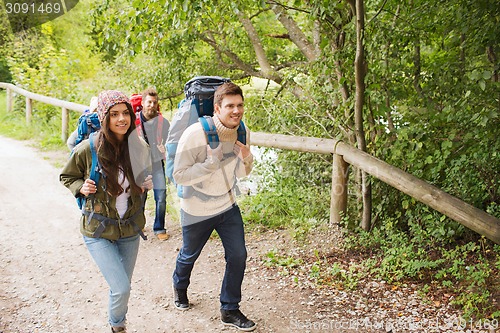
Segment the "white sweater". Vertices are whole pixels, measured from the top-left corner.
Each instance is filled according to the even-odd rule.
[[[189,126],[181,136],[176,153],[173,175],[175,181],[178,185],[191,186],[197,191],[209,196],[209,199],[205,201],[195,195],[181,199],[181,209],[190,215],[199,216],[210,216],[219,214],[230,208],[236,201],[233,187],[237,179],[248,175],[251,171],[253,163],[252,153],[242,161],[234,154],[230,155],[233,151],[234,145],[237,140],[237,128],[232,129],[225,127],[215,114],[213,118],[224,154],[229,155],[220,162],[216,159],[207,161],[207,140],[204,130],[199,122]],[[250,134],[247,128],[247,146],[250,141]]]

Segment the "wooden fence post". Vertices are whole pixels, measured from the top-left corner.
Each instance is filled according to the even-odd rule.
[[[7,102],[6,100],[7,106],[7,113],[8,113],[12,112],[13,106],[13,93],[11,89],[7,88]]]
[[[29,124],[31,123],[32,111],[32,100],[28,97],[26,97],[26,123]]]
[[[335,224],[340,223],[342,218],[347,212],[348,184],[348,164],[344,160],[342,156],[337,154],[333,154],[332,175],[331,195],[330,218],[330,223]]]
[[[62,121],[61,132],[61,138],[65,143],[68,138],[68,129],[69,117],[69,113],[68,109],[63,107],[61,110]]]

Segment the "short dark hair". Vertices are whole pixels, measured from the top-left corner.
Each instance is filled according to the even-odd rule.
[[[215,92],[214,97],[214,105],[219,105],[220,107],[225,96],[230,95],[240,95],[244,101],[244,98],[243,93],[241,87],[232,82],[226,82],[219,86]]]
[[[150,96],[157,97],[158,99],[158,94],[155,88],[151,87],[149,88],[148,88],[142,92],[142,99],[144,99],[148,96]]]

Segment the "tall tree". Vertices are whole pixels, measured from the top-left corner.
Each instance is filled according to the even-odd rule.
[[[364,118],[363,114],[365,102],[365,79],[367,72],[367,64],[365,60],[364,42],[365,26],[365,17],[364,0],[357,0],[352,4],[356,13],[356,45],[355,68],[356,95],[355,98],[355,124],[357,144],[359,149],[366,152],[366,145],[364,125]],[[371,211],[372,207],[371,192],[371,186],[369,176],[366,172],[362,171],[361,173],[363,206],[363,212],[361,225],[364,230],[369,230],[371,227]]]

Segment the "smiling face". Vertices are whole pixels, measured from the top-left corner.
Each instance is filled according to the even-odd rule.
[[[131,125],[131,117],[129,109],[125,103],[120,103],[115,105],[109,109],[109,130],[114,133],[119,140],[123,140],[127,132]]]
[[[218,114],[219,119],[224,126],[228,128],[234,128],[238,127],[243,116],[244,112],[244,104],[243,99],[241,95],[225,95],[220,104],[220,105],[216,104],[214,105],[215,109],[214,110],[216,114]]]
[[[158,100],[157,96],[146,95],[144,99],[143,97],[142,104],[143,108],[142,112],[147,121],[148,120],[155,118],[158,114]]]

